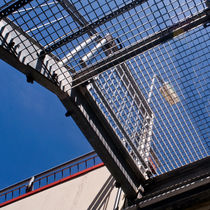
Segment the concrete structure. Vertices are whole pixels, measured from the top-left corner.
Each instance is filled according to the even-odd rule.
[[[105,166],[101,165],[86,173],[80,174],[71,179],[59,184],[54,184],[49,186],[44,189],[35,190],[31,192],[26,194],[22,199],[18,198],[14,201],[10,201],[9,205],[2,206],[2,210],[66,210],[75,210],[98,209],[113,209],[118,189],[115,186],[115,181],[110,173]],[[124,202],[122,194],[119,205],[120,209],[121,209]]]

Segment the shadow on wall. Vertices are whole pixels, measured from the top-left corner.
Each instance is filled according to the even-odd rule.
[[[104,184],[101,189],[95,197],[92,202],[87,209],[88,210],[104,209],[107,209],[107,206],[109,202],[110,196],[111,193],[115,186],[114,184],[115,182],[114,178],[110,175]]]

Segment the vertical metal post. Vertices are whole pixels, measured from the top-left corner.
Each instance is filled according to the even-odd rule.
[[[113,210],[119,210],[119,204],[122,190],[121,188],[118,188],[117,195],[115,201]]]
[[[146,115],[143,121],[142,132],[140,139],[139,146],[139,148],[138,149],[142,157],[146,163],[147,165],[149,161],[150,150],[152,138],[152,132],[154,120],[154,116],[153,112],[151,116],[149,116],[146,112]],[[149,105],[150,104],[153,92],[156,76],[156,74],[154,74],[152,80],[152,81],[149,92],[147,101]],[[149,168],[148,166],[148,170],[149,172]]]
[[[152,79],[152,82],[150,88],[150,90],[148,96],[147,102],[150,103],[151,102],[151,98],[153,91],[153,89],[156,77],[156,75],[155,73]]]

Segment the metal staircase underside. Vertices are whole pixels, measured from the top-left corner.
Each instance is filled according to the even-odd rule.
[[[91,24],[77,11],[73,4],[66,0],[58,1],[65,10],[82,29],[45,48],[26,32],[7,17],[11,14],[24,6],[31,1],[18,1],[3,8],[0,13],[0,24],[1,28],[0,35],[0,58],[21,72],[26,75],[27,81],[31,83],[35,81],[55,94],[60,100],[67,110],[66,116],[71,116],[121,187],[129,199],[131,198],[141,197],[147,185],[150,174],[148,173],[149,167],[136,148],[133,142],[134,137],[127,135],[125,128],[120,123],[119,119],[115,116],[114,112],[109,106],[109,102],[104,100],[104,106],[109,112],[111,117],[123,134],[130,149],[122,143],[122,139],[116,131],[108,119],[101,110],[99,106],[89,90],[90,85],[97,93],[97,87],[94,81],[96,80],[98,75],[116,67],[118,76],[121,80],[134,104],[138,109],[143,120],[148,119],[146,123],[153,121],[153,111],[132,75],[131,71],[125,61],[177,37],[199,26],[209,23],[209,8],[183,20],[176,24],[152,35],[129,46],[119,48],[115,39],[111,38],[108,43],[110,46],[102,47],[105,57],[92,65],[84,65],[78,72],[66,65],[59,66],[60,59],[52,52],[61,47],[70,41],[75,39],[87,33],[90,36],[97,35],[97,27],[106,22],[148,1],[134,1],[116,10]],[[97,43],[104,38],[99,35]],[[98,89],[98,96],[102,92]],[[143,124],[142,128],[147,126]],[[104,98],[101,94],[100,98]]]

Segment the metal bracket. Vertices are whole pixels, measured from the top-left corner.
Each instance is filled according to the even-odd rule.
[[[29,73],[30,74],[26,74],[26,76],[27,82],[33,84],[34,80],[33,76]]]
[[[34,176],[32,177],[31,178],[27,186],[26,187],[26,193],[27,193],[33,190],[33,188],[35,177]]]
[[[16,57],[17,53],[16,50],[19,46],[19,44],[17,45],[15,44],[14,39],[11,39],[9,43],[7,41],[0,33],[0,37],[2,41],[1,47],[2,46],[6,49],[11,53],[15,55]]]

